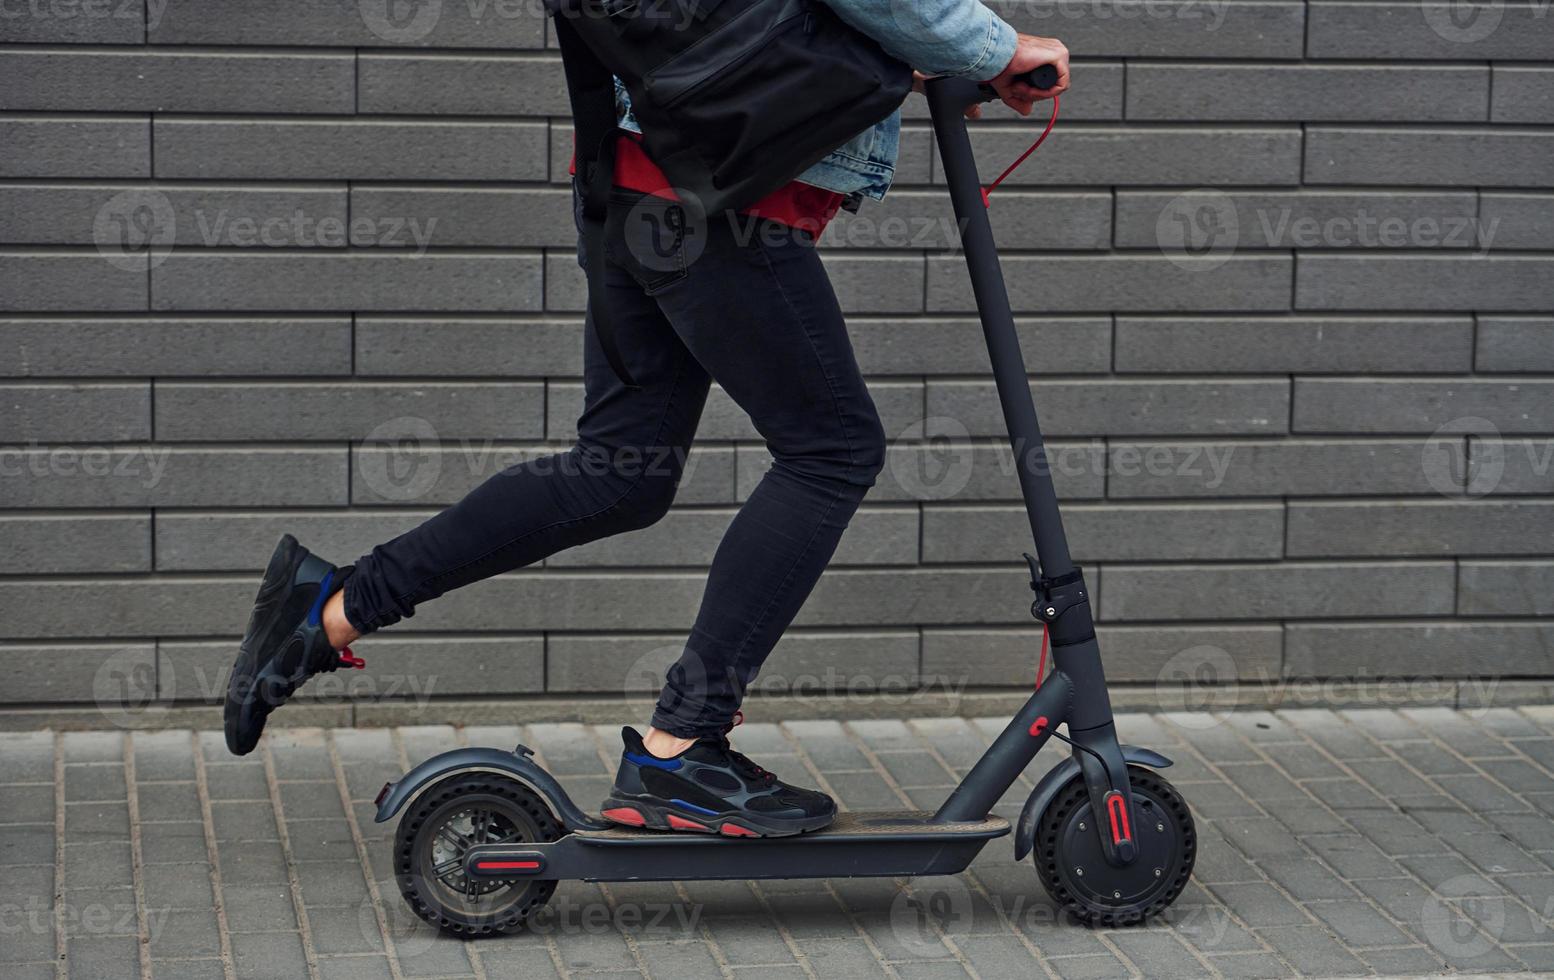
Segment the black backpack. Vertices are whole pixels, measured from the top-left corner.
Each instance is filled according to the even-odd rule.
[[[883,50],[878,43],[844,23],[821,0],[546,0],[562,53],[575,126],[578,185],[582,199],[584,246],[590,256],[602,255],[606,204],[613,176],[616,121],[613,75],[621,79],[630,95],[647,155],[666,173],[687,211],[697,217],[749,206],[784,185],[839,146],[897,110],[912,87],[912,69]],[[631,385],[608,327],[602,276],[589,273],[590,313],[607,359],[618,376]]]

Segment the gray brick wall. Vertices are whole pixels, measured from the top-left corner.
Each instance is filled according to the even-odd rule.
[[[1546,3],[1504,0],[1466,17],[1450,3],[1342,0],[1063,4],[995,3],[1021,29],[1063,37],[1080,60],[1058,133],[994,200],[994,220],[1076,553],[1088,564],[1113,677],[1147,691],[1189,676],[1273,688],[1310,679],[1445,678],[1554,679],[1554,24]],[[0,715],[37,705],[58,713],[119,696],[195,705],[212,699],[272,540],[285,528],[342,561],[426,517],[505,465],[567,444],[579,402],[581,278],[574,264],[565,171],[571,138],[559,64],[537,4],[424,3],[400,8],[366,0],[132,0],[107,4],[13,4],[0,23],[0,655],[28,678],[0,686]],[[892,441],[889,464],[826,577],[773,659],[765,690],[1026,686],[1039,636],[1027,614],[1017,491],[921,100],[908,103],[898,186],[888,201],[833,225],[826,257]],[[711,549],[768,462],[746,418],[715,391],[676,509],[660,526],[466,589],[371,644],[378,678],[358,694],[401,698],[395,676],[452,701],[488,695],[587,697],[645,690],[692,616]],[[1033,137],[1032,126],[995,109],[973,131],[980,161],[992,173]]]

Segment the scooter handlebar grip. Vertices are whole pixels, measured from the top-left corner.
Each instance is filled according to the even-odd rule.
[[[1047,90],[1058,84],[1059,77],[1057,69],[1054,65],[1047,64],[1036,67],[1017,79],[1038,89]],[[994,101],[999,97],[991,85],[985,81],[977,85],[978,98],[984,102]]]
[[[1046,90],[1052,88],[1058,83],[1059,75],[1056,66],[1049,64],[1044,64],[1020,76],[1019,80],[1037,89]]]

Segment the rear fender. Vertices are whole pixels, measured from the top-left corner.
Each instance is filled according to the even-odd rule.
[[[493,772],[517,779],[545,799],[557,817],[569,831],[605,829],[609,824],[584,812],[570,798],[555,778],[531,759],[532,750],[520,744],[515,751],[486,747],[467,747],[444,752],[421,763],[396,781],[385,784],[376,801],[377,809],[375,820],[380,823],[389,820],[424,789],[449,776],[461,772]]]

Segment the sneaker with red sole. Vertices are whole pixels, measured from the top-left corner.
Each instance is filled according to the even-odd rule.
[[[602,817],[625,826],[748,837],[790,836],[822,828],[834,821],[837,811],[834,799],[823,793],[790,785],[731,748],[726,735],[702,737],[676,756],[662,759],[648,752],[639,733],[629,726],[622,729],[624,748],[621,765],[611,793],[601,807]]]

